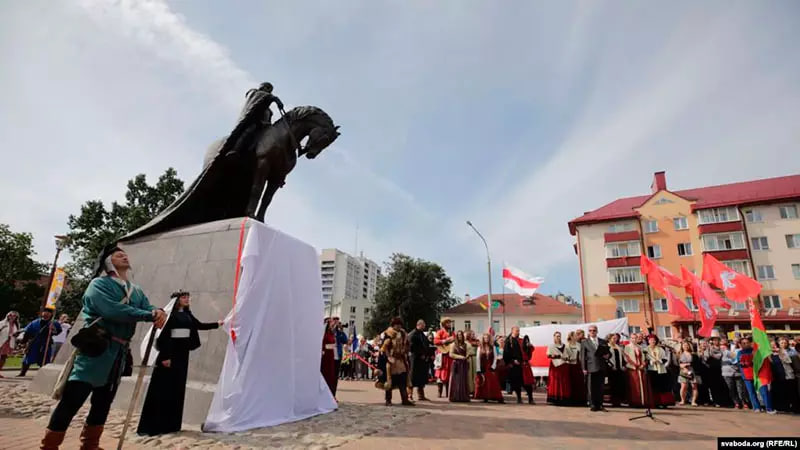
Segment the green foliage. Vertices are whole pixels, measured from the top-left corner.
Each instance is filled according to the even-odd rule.
[[[70,242],[68,246],[74,262],[70,268],[69,275],[75,279],[87,279],[91,277],[91,271],[96,258],[104,246],[117,240],[129,232],[145,224],[171,204],[184,190],[184,182],[177,178],[177,172],[169,167],[154,186],[148,185],[144,174],[140,174],[128,181],[125,205],[113,201],[109,210],[100,200],[91,200],[82,205],[79,215],[70,215],[68,221]]]
[[[367,332],[372,335],[380,333],[387,328],[392,318],[398,316],[402,318],[407,330],[414,329],[417,320],[422,319],[430,326],[437,324],[442,312],[456,305],[459,301],[451,294],[452,282],[440,265],[420,259],[415,259],[403,254],[395,253],[385,265],[386,269],[385,276],[379,279],[375,299],[376,303],[367,326]]]
[[[33,239],[31,233],[21,233],[13,232],[7,224],[0,224],[0,312],[4,314],[11,309],[19,312],[23,323],[36,317],[44,296],[44,288],[36,284],[39,279],[47,270],[45,265],[34,260]]]

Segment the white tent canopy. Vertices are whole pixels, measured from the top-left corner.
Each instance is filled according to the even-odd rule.
[[[241,260],[242,271],[235,310],[226,318],[226,329],[232,327],[237,337],[235,344],[229,339],[222,371],[204,427],[204,431],[234,432],[295,421],[335,410],[337,405],[320,372],[320,358],[323,329],[322,318],[324,309],[318,255],[313,247],[255,221],[249,229]]]

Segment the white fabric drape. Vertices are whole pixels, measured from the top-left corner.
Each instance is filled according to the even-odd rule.
[[[254,221],[249,229],[241,261],[242,271],[235,311],[230,312],[224,328],[229,332],[232,325],[237,337],[236,343],[229,339],[222,370],[204,427],[204,431],[234,432],[295,421],[335,410],[337,405],[320,372],[320,366],[324,311],[318,255],[314,247]]]

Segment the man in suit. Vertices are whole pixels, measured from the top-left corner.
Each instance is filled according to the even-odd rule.
[[[588,329],[589,335],[581,344],[581,358],[584,375],[588,375],[589,379],[589,390],[591,405],[591,411],[604,411],[603,404],[603,388],[605,376],[606,362],[603,360],[609,356],[607,342],[597,336],[598,330],[595,325],[591,325]]]

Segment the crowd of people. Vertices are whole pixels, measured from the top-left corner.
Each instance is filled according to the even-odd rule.
[[[9,311],[3,320],[0,320],[0,370],[2,370],[8,358],[15,355],[22,355],[21,372],[16,376],[24,378],[32,365],[43,366],[54,360],[61,346],[65,343],[71,326],[68,314],[62,314],[58,320],[53,320],[54,308],[46,307],[41,310],[39,317],[31,321],[23,328],[20,323],[20,314],[16,311]],[[1,373],[0,378],[4,378]]]
[[[425,387],[435,383],[439,397],[454,402],[468,402],[474,400],[505,402],[504,391],[523,404],[523,391],[529,404],[535,404],[533,392],[538,386],[546,389],[548,403],[561,406],[583,406],[595,411],[604,411],[606,404],[639,408],[666,408],[676,405],[707,406],[744,409],[772,414],[777,412],[800,413],[800,358],[793,336],[780,336],[771,341],[771,383],[756,389],[753,366],[753,342],[749,336],[729,340],[723,337],[660,339],[656,334],[634,333],[628,338],[615,333],[601,338],[595,325],[568,333],[565,340],[560,332],[554,333],[552,345],[537,350],[516,326],[509,335],[496,337],[486,334],[478,338],[472,330],[453,330],[451,318],[443,318],[437,331],[427,330],[425,321],[419,321],[411,332],[407,333],[400,318],[393,319],[387,329],[370,341],[362,336],[348,338],[337,318],[326,319],[326,330],[322,372],[335,396],[338,379],[374,381],[377,388],[384,391],[386,405],[392,405],[392,391],[399,389],[403,405],[412,405],[415,395],[418,401],[427,401]],[[550,363],[547,377],[535,377],[530,364],[535,351],[545,351]],[[331,368],[325,369],[326,350]]]

